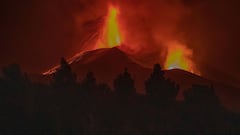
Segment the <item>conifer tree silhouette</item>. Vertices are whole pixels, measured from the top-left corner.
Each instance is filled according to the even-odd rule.
[[[82,88],[84,92],[89,92],[93,91],[96,87],[97,83],[96,85],[96,79],[93,73],[92,72],[88,72],[84,79],[83,80],[81,84],[81,88]]]
[[[53,75],[53,83],[52,81],[53,86],[58,87],[67,87],[72,85],[76,83],[76,75],[71,71],[71,67],[70,66],[64,58],[61,58],[60,66],[57,70]]]
[[[228,127],[224,118],[226,114],[219,101],[217,96],[215,94],[213,87],[211,87],[203,85],[193,85],[192,88],[185,92],[184,91],[184,96],[185,100],[186,110],[185,110],[188,116],[188,121],[191,125],[195,133],[199,130],[203,130],[202,131],[207,133],[208,134],[230,134],[224,131],[228,131],[224,128]],[[221,127],[220,131],[219,127]]]
[[[3,71],[2,69],[3,73],[4,79],[10,81],[18,83],[24,81],[25,81],[26,77],[25,79],[24,73],[22,73],[22,72],[19,65],[15,64],[12,64],[8,66],[4,68],[3,67]]]
[[[213,87],[206,86],[202,85],[193,85],[192,88],[185,92],[184,93],[184,97],[187,104],[192,106],[193,107],[208,107],[208,111],[210,109],[216,108],[214,107],[219,107],[220,103],[217,96],[216,97],[215,92],[213,88]]]
[[[131,76],[130,73],[129,73],[127,68],[125,68],[125,71],[117,76],[117,77],[114,81],[114,85],[115,93],[116,91],[117,95],[122,96],[127,96],[131,95],[135,93],[135,90],[134,81]]]
[[[153,73],[151,74],[149,79],[145,82],[146,91],[147,95],[148,95],[154,100],[166,102],[169,101],[174,101],[177,95],[178,91],[178,86],[173,82],[169,80],[164,77],[164,72],[159,64],[155,64],[153,69]]]
[[[104,83],[100,83],[102,84],[99,84],[97,89],[102,93],[102,94],[107,95],[111,93],[111,88],[107,85],[109,84]]]
[[[22,72],[20,66],[16,64],[12,64],[2,69],[3,75],[6,85],[9,90],[5,91],[8,93],[14,94],[18,94],[20,91],[21,93],[26,89],[28,82],[28,80],[26,74]]]

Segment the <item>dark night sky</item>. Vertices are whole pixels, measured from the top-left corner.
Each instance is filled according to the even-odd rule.
[[[81,45],[79,42],[84,35],[84,28],[80,27],[86,22],[95,19],[105,14],[106,4],[106,0],[27,0],[23,1],[15,0],[5,0],[0,2],[1,19],[0,26],[1,33],[0,40],[0,68],[11,63],[17,63],[21,65],[22,69],[28,72],[41,72],[58,63],[60,57],[70,57],[81,50]],[[136,6],[135,11],[130,10],[133,14],[138,13],[137,17],[143,18],[147,22],[144,27],[144,31],[152,31],[146,34],[152,39],[153,31],[158,28],[166,28],[165,33],[172,33],[172,29],[178,33],[177,39],[183,39],[194,52],[194,60],[201,71],[203,75],[215,78],[224,78],[237,83],[240,81],[240,42],[239,38],[240,24],[240,2],[232,0],[151,0],[147,1],[141,0],[133,0],[122,4],[127,8]],[[184,15],[182,15],[177,19],[168,19],[182,11],[184,11]],[[159,15],[158,10],[166,10],[166,15]],[[146,16],[145,12],[154,13]],[[158,23],[147,23],[148,20]],[[142,12],[137,11],[139,8]],[[130,20],[129,22],[135,22]]]

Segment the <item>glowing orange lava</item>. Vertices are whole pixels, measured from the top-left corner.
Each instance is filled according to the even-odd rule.
[[[97,47],[100,48],[111,48],[120,45],[123,41],[123,37],[121,33],[120,34],[120,29],[119,25],[118,16],[120,13],[120,12],[118,8],[112,5],[109,5],[108,9],[108,13],[105,20],[99,39],[97,43]]]
[[[167,69],[180,69],[188,71],[196,74],[200,74],[200,72],[196,69],[195,65],[192,60],[191,58],[192,56],[192,50],[181,44],[176,42],[176,43],[169,44],[168,47],[167,58],[166,56],[165,67]]]

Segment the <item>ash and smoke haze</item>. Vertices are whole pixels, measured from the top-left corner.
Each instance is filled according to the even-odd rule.
[[[234,82],[234,84],[239,84],[240,78],[240,63],[239,42],[238,33],[240,29],[239,2],[235,1],[213,0],[135,0],[128,1],[112,0],[40,0],[36,0],[20,2],[15,0],[1,2],[1,22],[0,26],[1,30],[0,45],[0,65],[2,66],[11,63],[18,63],[22,66],[24,70],[31,72],[41,72],[58,63],[60,57],[70,57],[79,52],[92,47],[83,44],[99,27],[95,22],[101,22],[104,15],[106,15],[108,3],[112,3],[118,6],[121,10],[120,19],[122,26],[124,26],[123,31],[125,38],[126,50],[130,50],[143,64],[150,65],[157,62],[163,63],[167,45],[171,42],[178,42],[193,50],[193,60],[197,67],[201,72],[203,76],[221,81],[225,81]]]

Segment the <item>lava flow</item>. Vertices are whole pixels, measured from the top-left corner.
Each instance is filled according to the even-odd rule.
[[[99,36],[99,38],[97,42],[97,48],[111,48],[117,46],[119,46],[123,41],[123,37],[120,31],[118,16],[120,13],[119,9],[116,7],[112,5],[109,5],[108,9],[108,13],[105,20],[104,24],[102,28],[102,30]]]
[[[191,58],[192,56],[192,50],[183,45],[176,42],[172,44],[169,44],[167,50],[168,48],[167,56],[165,62],[165,68],[168,69],[180,69],[200,75],[200,72],[196,69],[195,65],[192,60]]]

